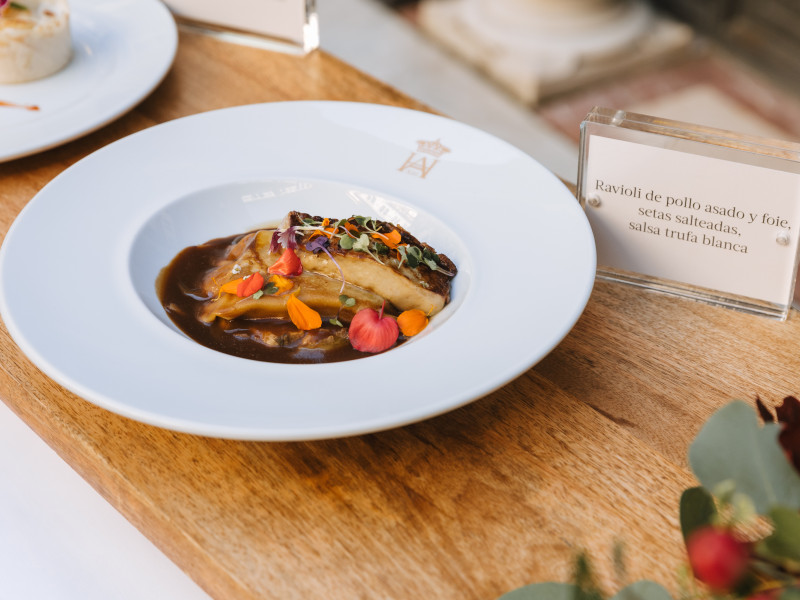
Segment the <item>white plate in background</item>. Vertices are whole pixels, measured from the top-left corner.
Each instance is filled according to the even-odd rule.
[[[37,111],[0,106],[0,163],[54,147],[96,130],[130,110],[150,93],[162,80],[172,65],[177,47],[177,31],[173,17],[159,0],[70,0],[73,56],[69,64],[60,71],[46,78],[20,84],[0,84],[0,101],[40,107]]]

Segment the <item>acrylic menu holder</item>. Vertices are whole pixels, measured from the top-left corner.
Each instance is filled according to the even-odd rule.
[[[316,8],[316,0],[228,0],[222,3],[211,0],[165,0],[165,4],[169,7],[179,24],[183,27],[218,37],[226,41],[294,54],[306,54],[319,47],[319,29]]]
[[[800,144],[739,134],[723,130],[605,108],[594,108],[582,123],[577,194],[594,231],[598,256],[598,277],[780,319],[786,319],[792,304],[798,268],[798,240],[800,236]]]

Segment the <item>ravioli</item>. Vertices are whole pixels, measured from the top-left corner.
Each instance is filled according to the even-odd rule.
[[[263,229],[216,240],[185,249],[163,271],[158,284],[160,298],[169,316],[185,333],[202,344],[227,353],[279,362],[331,362],[364,356],[352,348],[351,329],[356,315],[365,310],[373,311],[381,319],[397,320],[401,324],[414,322],[401,333],[397,324],[384,322],[381,340],[366,332],[370,343],[359,347],[388,348],[419,332],[450,300],[450,283],[457,271],[452,261],[398,226],[361,216],[334,220],[291,211],[276,229]],[[375,319],[359,319],[364,323],[375,323]],[[382,339],[396,331],[392,339]]]

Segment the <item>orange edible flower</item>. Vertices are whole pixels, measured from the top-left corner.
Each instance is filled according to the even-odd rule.
[[[323,230],[317,230],[313,231],[309,237],[309,241],[318,235],[326,235],[330,239],[333,235],[335,231],[333,227],[327,227]]]
[[[274,284],[277,288],[277,294],[281,294],[293,288],[295,283],[290,279],[276,274],[270,277],[268,281]]]
[[[243,282],[244,278],[242,277],[228,282],[220,287],[220,291],[222,292],[236,295],[236,292],[239,284]]]
[[[271,274],[276,274],[284,276],[293,276],[302,274],[303,270],[301,261],[293,249],[286,248],[280,258],[267,270]]]
[[[321,316],[318,312],[312,309],[296,297],[297,293],[289,296],[287,300],[287,308],[289,316],[295,326],[302,330],[310,330],[319,328],[322,324]]]
[[[236,295],[240,297],[248,297],[260,290],[264,284],[264,278],[260,273],[256,272],[251,275],[233,280],[221,286],[220,291],[222,292]]]
[[[393,230],[388,234],[375,233],[371,235],[374,238],[379,239],[391,249],[396,249],[400,243],[402,238],[400,233],[396,230]]]
[[[402,312],[397,318],[397,322],[403,335],[409,337],[419,334],[427,325],[429,320],[426,314],[422,311],[418,309],[412,309]]]

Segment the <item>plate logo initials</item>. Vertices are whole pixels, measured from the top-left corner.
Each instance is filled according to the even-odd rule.
[[[440,140],[432,141],[419,140],[417,150],[411,153],[404,163],[398,170],[420,178],[424,179],[438,162],[440,157],[446,153],[451,152],[448,148],[441,144]]]

